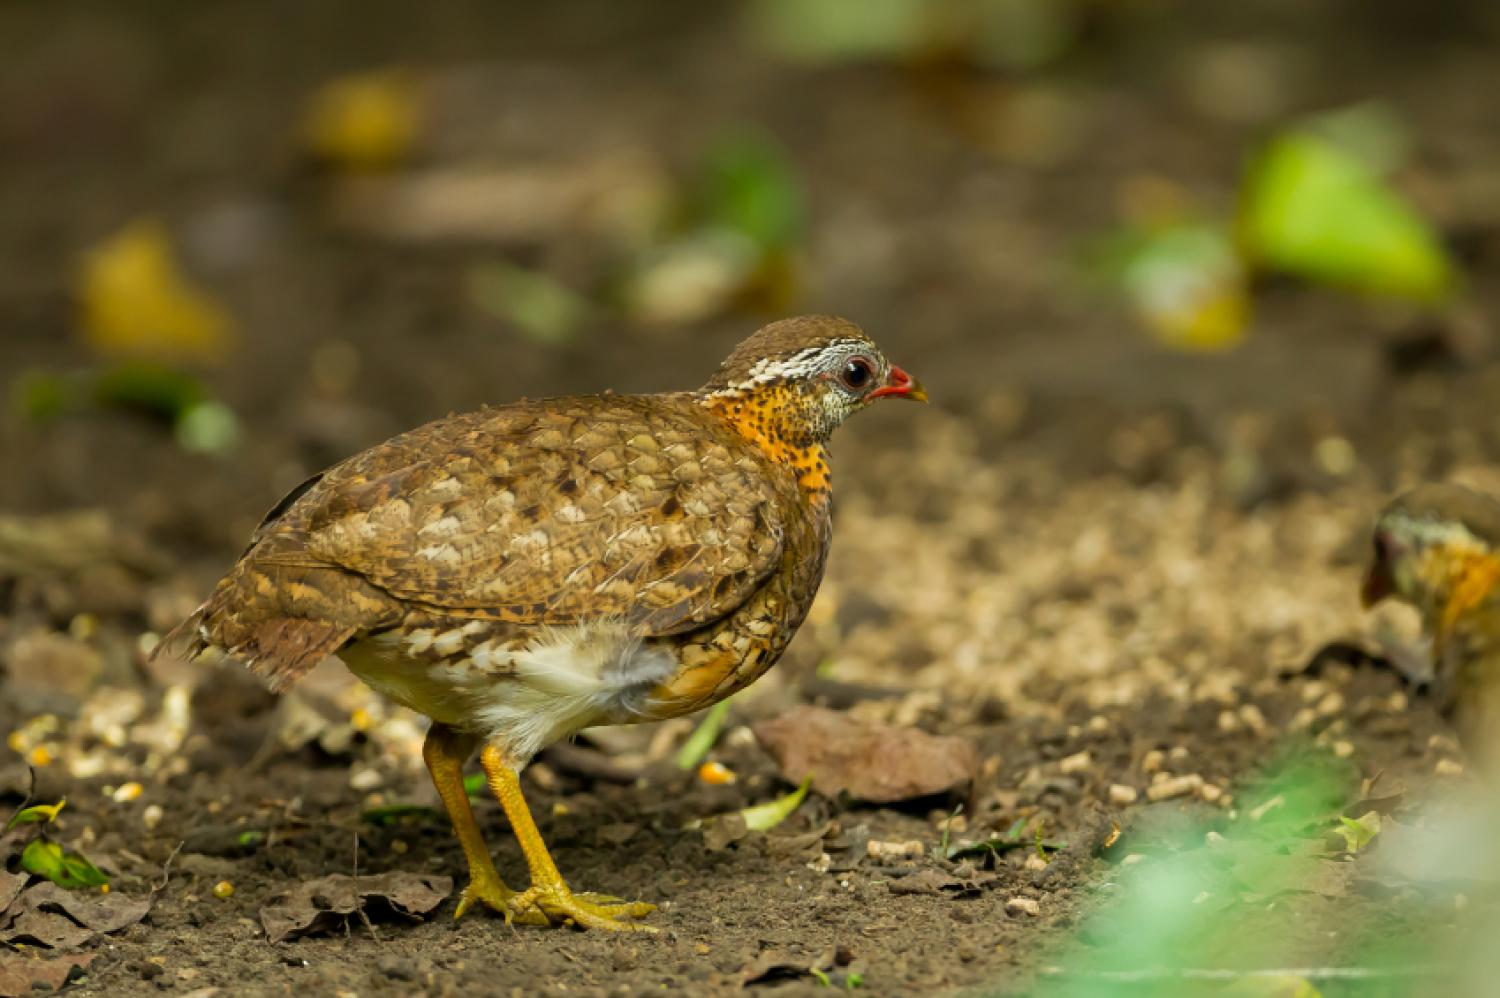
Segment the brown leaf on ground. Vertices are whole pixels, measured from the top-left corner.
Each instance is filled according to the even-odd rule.
[[[68,981],[82,973],[95,958],[97,954],[72,955],[48,959],[33,955],[12,954],[0,957],[0,998],[10,998],[42,991],[55,991],[61,989]]]
[[[798,957],[784,950],[774,948],[763,951],[741,970],[741,983],[743,987],[766,984],[772,984],[813,977],[813,969],[824,971],[834,963],[832,954],[812,960]]]
[[[101,894],[66,890],[50,882],[42,882],[28,890],[24,896],[25,902],[36,910],[60,912],[82,925],[100,934],[114,932],[140,921],[150,911],[152,900],[150,896],[115,893]]]
[[[50,882],[42,881],[21,893],[0,915],[0,940],[10,943],[29,943],[59,950],[73,949],[85,945],[99,935],[114,932],[140,921],[150,910],[152,898],[115,893],[100,894],[66,890]]]
[[[865,724],[839,712],[802,705],[779,717],[754,724],[753,730],[760,743],[777,761],[785,778],[794,784],[811,773],[814,788],[827,797],[846,791],[855,798],[874,803],[888,803],[950,791],[970,781],[978,765],[978,752],[972,743],[960,737],[932,735],[917,729]]]
[[[25,873],[11,873],[0,868],[0,917],[4,914],[20,894],[31,877]]]
[[[451,877],[395,871],[384,874],[356,878],[340,874],[331,875],[302,883],[289,892],[279,904],[261,909],[261,921],[269,941],[278,942],[336,929],[344,925],[348,917],[362,911],[368,916],[393,914],[413,921],[430,912],[452,893],[453,883]]]
[[[891,893],[897,895],[930,895],[967,896],[977,895],[998,878],[995,874],[976,870],[967,864],[963,864],[952,873],[932,867],[925,868],[907,876],[889,881],[888,888]]]
[[[745,838],[749,833],[743,816],[737,813],[723,815],[704,825],[704,848],[711,852],[722,851],[732,844]]]

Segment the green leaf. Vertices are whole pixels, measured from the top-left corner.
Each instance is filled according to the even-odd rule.
[[[191,408],[207,400],[207,392],[196,379],[177,369],[149,361],[131,361],[120,363],[100,373],[95,380],[93,393],[96,403],[102,406],[135,410],[175,423]]]
[[[702,720],[679,750],[675,758],[675,765],[682,770],[690,770],[699,764],[713,747],[717,740],[730,706],[730,699],[725,699],[713,705],[705,714]]]
[[[1346,844],[1346,852],[1357,853],[1369,844],[1381,831],[1381,818],[1379,812],[1371,810],[1356,820],[1340,816],[1340,826],[1333,831],[1343,838]]]
[[[587,300],[548,275],[500,262],[491,262],[473,267],[468,274],[468,289],[471,300],[482,310],[510,323],[525,336],[538,343],[553,345],[565,343],[574,338],[580,326],[587,320],[593,308]]]
[[[739,813],[745,822],[746,828],[752,831],[766,831],[778,825],[795,812],[808,793],[813,777],[807,776],[797,789],[777,799],[758,805],[745,808]]]
[[[464,778],[464,787],[466,795],[471,798],[479,798],[483,795],[487,787],[487,781],[484,773],[475,773]]]
[[[1325,138],[1304,132],[1289,132],[1272,141],[1248,172],[1240,200],[1239,239],[1246,256],[1258,266],[1295,275],[1311,281],[1382,295],[1438,304],[1450,297],[1456,282],[1453,264],[1435,233],[1408,202],[1390,187],[1357,155]]]
[[[222,454],[231,451],[239,441],[240,435],[239,421],[232,409],[220,402],[206,401],[192,404],[181,413],[174,428],[174,434],[179,446],[188,451],[201,453]]]
[[[66,889],[75,889],[104,886],[109,883],[109,878],[82,855],[45,838],[32,839],[23,851],[20,862],[23,869],[31,873],[41,876]]]
[[[904,55],[923,43],[927,35],[925,8],[929,0],[792,0],[754,0],[749,9],[752,28],[765,46],[780,54],[812,62],[891,58]]]
[[[784,250],[799,242],[805,228],[805,203],[801,185],[783,149],[771,139],[757,132],[726,134],[711,145],[688,187],[685,209],[690,228],[730,230],[747,238],[763,253]]]
[[[6,832],[22,824],[39,823],[52,823],[67,802],[65,797],[58,800],[55,804],[30,806],[17,812],[10,818],[5,827]]]

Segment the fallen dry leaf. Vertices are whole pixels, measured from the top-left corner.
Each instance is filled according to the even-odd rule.
[[[0,868],[0,915],[6,912],[20,894],[30,878],[26,873],[10,873]]]
[[[393,914],[414,920],[430,912],[452,893],[453,883],[451,877],[395,871],[383,874],[356,878],[347,875],[335,874],[302,883],[287,894],[280,904],[261,909],[261,920],[269,942],[279,942],[342,927],[348,917],[362,910],[368,916]]]
[[[35,955],[10,954],[0,958],[0,998],[10,998],[42,991],[55,991],[61,989],[68,981],[81,974],[95,958],[97,954],[70,955],[48,959]]]
[[[799,958],[784,950],[768,949],[749,962],[741,971],[741,982],[744,987],[761,984],[771,984],[812,977],[814,969],[822,971],[833,965],[832,954],[813,960]]]
[[[50,882],[42,881],[24,891],[0,916],[0,939],[10,943],[30,943],[60,950],[73,949],[86,944],[99,935],[114,932],[140,921],[150,910],[151,898],[118,893],[100,894],[66,890]]]
[[[749,833],[743,816],[737,812],[721,816],[710,822],[704,822],[704,848],[711,852],[722,851],[732,844],[745,838]]]
[[[844,791],[855,798],[874,803],[889,803],[953,790],[970,780],[978,765],[978,752],[970,741],[957,737],[932,735],[917,729],[865,724],[837,711],[802,705],[779,717],[757,723],[752,727],[758,740],[777,761],[785,778],[796,783],[811,773],[814,787],[827,797]]]
[[[995,874],[976,870],[965,864],[952,873],[936,868],[928,867],[907,876],[891,880],[888,884],[889,892],[896,895],[929,895],[970,896],[978,894],[998,878]]]

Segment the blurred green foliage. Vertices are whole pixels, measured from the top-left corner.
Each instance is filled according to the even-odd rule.
[[[805,239],[807,228],[806,198],[798,173],[780,145],[768,136],[755,131],[732,130],[713,140],[684,180],[659,236],[628,268],[619,303],[628,316],[649,324],[672,325],[697,321],[737,305],[759,306],[763,311],[783,311],[795,296],[798,280],[795,253]]]
[[[547,274],[522,268],[502,261],[493,261],[474,265],[467,274],[470,299],[484,312],[507,321],[528,338],[538,343],[552,345],[565,343],[573,339],[592,311],[592,305],[588,300]]]
[[[1444,302],[1454,289],[1454,268],[1438,237],[1410,204],[1396,192],[1359,156],[1326,137],[1295,129],[1273,139],[1251,165],[1242,190],[1238,226],[1239,241],[1247,258],[1257,267],[1291,274],[1311,281],[1371,293],[1428,302]]]
[[[749,9],[751,27],[766,47],[784,56],[811,62],[874,61],[908,62],[944,56],[980,66],[1023,70],[1043,65],[1066,53],[1077,39],[1080,4],[1075,0],[803,0],[756,0]]]
[[[240,438],[239,420],[229,407],[211,398],[202,383],[190,374],[169,365],[145,360],[125,361],[99,369],[62,373],[34,370],[21,373],[11,385],[11,401],[14,411],[27,422],[40,424],[72,414],[111,410],[135,412],[170,425],[179,445],[190,451],[220,454],[232,450]]]
[[[1242,340],[1250,311],[1246,274],[1225,227],[1208,222],[1185,220],[1122,229],[1100,241],[1093,249],[1093,265],[1110,281],[1122,289],[1142,323],[1166,346],[1185,351],[1210,351],[1231,348]]]
[[[1330,834],[1345,827],[1340,811],[1357,795],[1356,771],[1321,748],[1287,753],[1256,786],[1241,790],[1235,818],[1212,811],[1146,832],[1128,832],[1111,852],[1117,860],[1136,853],[1140,861],[1118,867],[1107,902],[1080,926],[1078,937],[1058,959],[1058,969],[1031,992],[1041,998],[1082,998],[1114,994],[1151,995],[1163,998],[1209,994],[1318,995],[1316,987],[1304,980],[1260,976],[1277,968],[1299,965],[1293,955],[1341,944],[1342,936],[1288,916],[1280,902],[1291,897],[1330,891],[1347,876],[1348,866],[1329,845]],[[1226,989],[1224,981],[1212,988],[1195,975],[1208,970],[1244,972],[1240,983],[1258,981],[1266,987]]]
[[[1091,270],[1124,294],[1144,326],[1168,348],[1191,351],[1226,349],[1241,342],[1252,316],[1251,278],[1258,273],[1279,273],[1331,288],[1438,307],[1450,301],[1459,283],[1456,266],[1435,230],[1385,178],[1405,161],[1410,141],[1396,116],[1380,105],[1362,104],[1307,118],[1276,133],[1252,158],[1238,191],[1235,217],[1231,223],[1177,204],[1133,220],[1094,243],[1086,257]]]

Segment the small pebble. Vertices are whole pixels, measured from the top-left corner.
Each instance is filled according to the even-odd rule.
[[[867,843],[866,849],[868,858],[879,860],[900,860],[920,858],[924,854],[925,848],[923,843],[917,840],[899,841],[888,841],[871,839]]]
[[[350,787],[356,790],[365,791],[373,790],[382,784],[383,778],[379,771],[371,766],[363,769],[356,770],[350,777],[349,782]]]
[[[112,800],[116,803],[127,803],[135,800],[141,796],[144,787],[139,782],[131,781],[115,789],[112,795]]]
[[[1047,869],[1049,863],[1044,857],[1033,852],[1028,855],[1023,868],[1029,871],[1039,871]]]
[[[1339,758],[1344,759],[1352,757],[1355,751],[1355,747],[1352,742],[1345,740],[1338,740],[1333,743],[1332,748],[1333,753]]]
[[[1095,715],[1087,722],[1086,731],[1092,735],[1101,735],[1108,734],[1111,729],[1108,719],[1101,715]]]
[[[1222,788],[1215,784],[1204,782],[1198,790],[1200,798],[1209,803],[1216,803],[1220,801],[1223,796],[1224,792]]]
[[[151,804],[146,807],[142,814],[142,819],[143,823],[148,830],[153,830],[159,826],[164,816],[164,812],[161,806],[156,804]]]
[[[1143,756],[1140,769],[1144,772],[1149,773],[1153,773],[1162,769],[1166,759],[1165,753],[1158,749],[1154,749],[1149,751]]]
[[[1158,802],[1194,793],[1200,790],[1204,783],[1202,777],[1197,774],[1187,774],[1182,776],[1170,777],[1154,784],[1147,789],[1148,800]]]
[[[1264,733],[1267,728],[1267,722],[1261,709],[1255,704],[1248,703],[1241,706],[1239,710],[1239,716],[1245,727],[1258,735]]]
[[[1071,775],[1088,770],[1092,764],[1091,754],[1086,750],[1064,757],[1059,764],[1060,773]]]
[[[1441,777],[1456,777],[1464,774],[1464,767],[1462,763],[1449,758],[1440,758],[1434,766],[1434,775]]]
[[[1315,711],[1319,716],[1328,717],[1341,713],[1345,706],[1344,698],[1340,693],[1333,691],[1321,698],[1315,707]]]
[[[1135,803],[1138,798],[1138,792],[1134,787],[1122,784],[1112,784],[1108,791],[1108,799],[1112,804],[1123,806]]]
[[[1185,746],[1174,746],[1168,754],[1169,760],[1175,764],[1181,764],[1187,761],[1190,757],[1190,752]]]
[[[1005,903],[1005,909],[1008,914],[1014,917],[1023,915],[1035,917],[1039,914],[1039,906],[1037,900],[1021,897],[1012,897]]]
[[[1239,731],[1242,725],[1242,719],[1237,712],[1229,710],[1220,711],[1217,722],[1218,730],[1223,733],[1233,733]]]
[[[1441,734],[1433,734],[1429,739],[1427,745],[1427,752],[1434,754],[1442,754],[1457,755],[1460,751],[1457,740],[1449,735]]]

